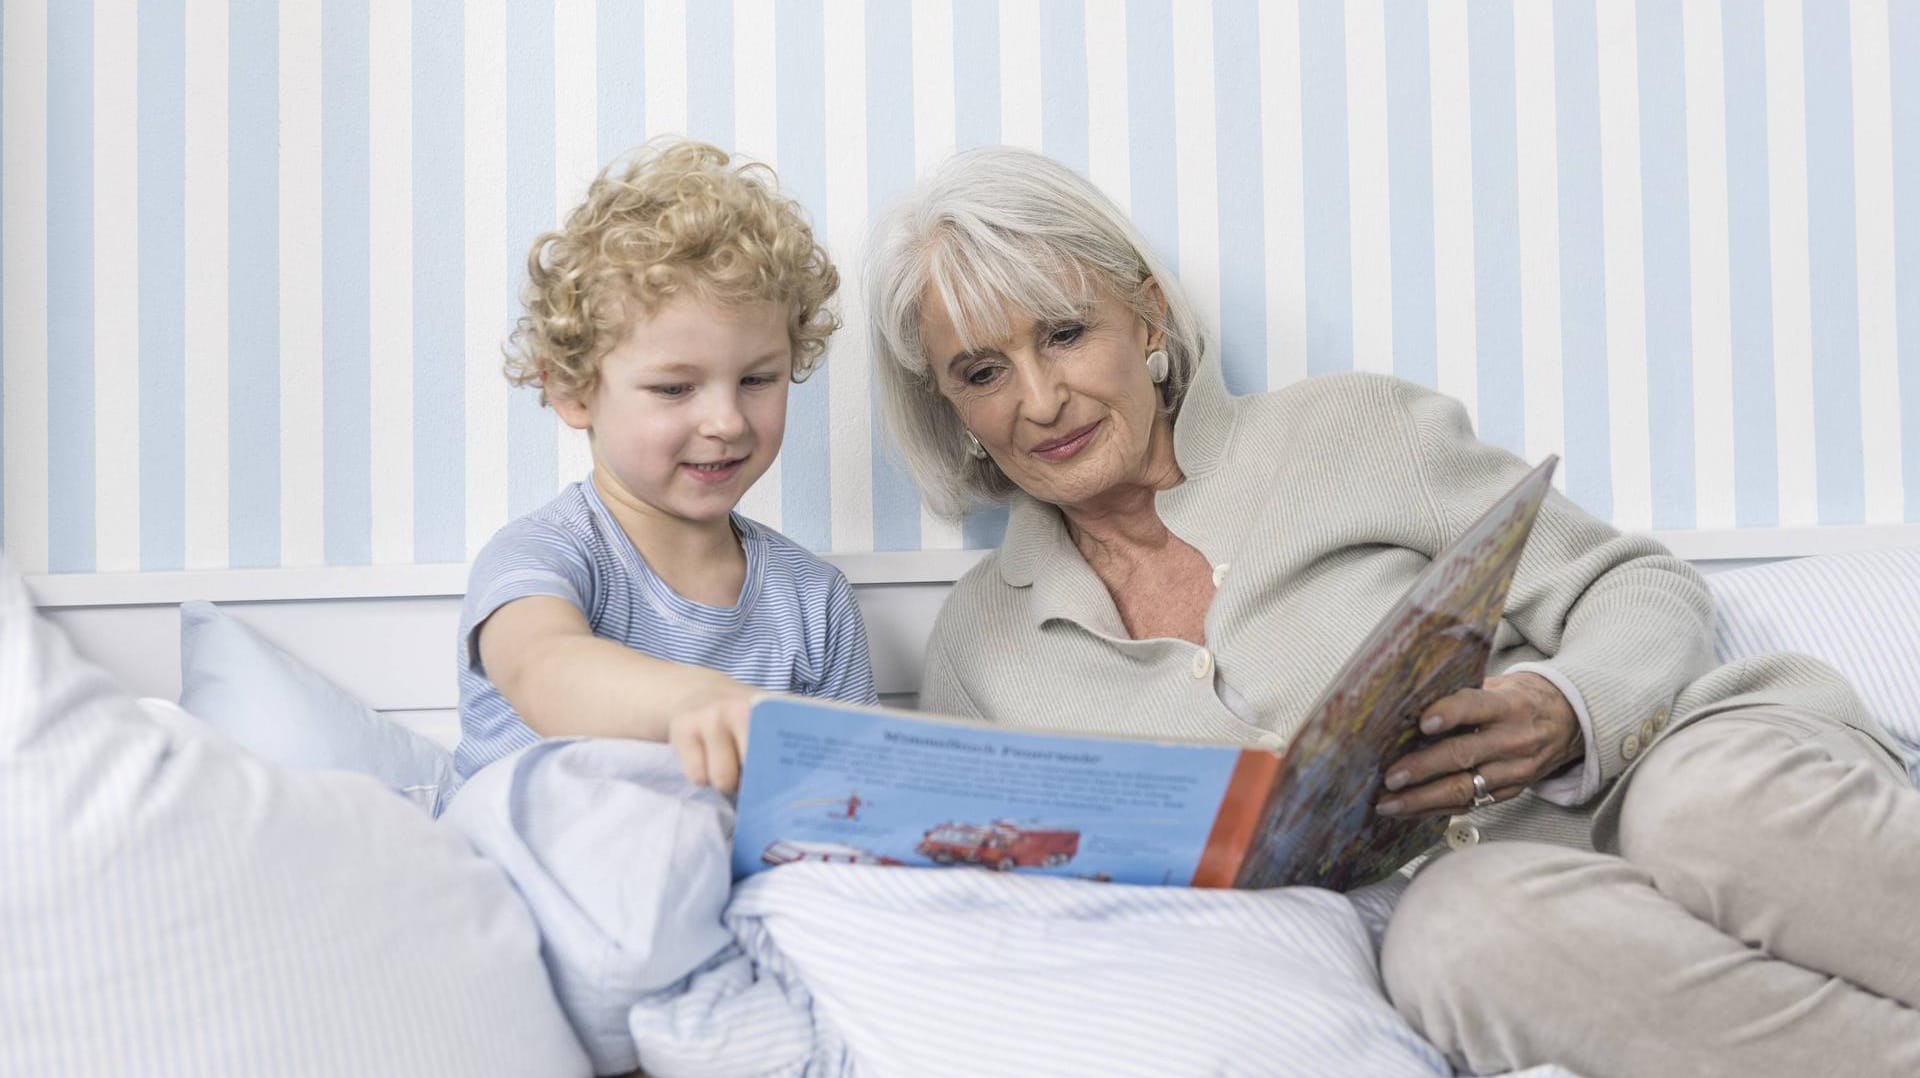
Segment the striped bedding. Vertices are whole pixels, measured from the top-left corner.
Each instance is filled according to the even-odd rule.
[[[641,1065],[651,1075],[713,1074],[1118,1075],[1437,1075],[1450,1073],[1445,1060],[1400,1018],[1380,992],[1369,918],[1343,895],[1307,888],[1245,893],[1130,887],[980,872],[795,864],[727,888],[727,802],[686,783],[663,746],[611,741],[544,742],[481,771],[462,789],[444,817],[512,875],[540,921],[556,991],[601,1074]]]

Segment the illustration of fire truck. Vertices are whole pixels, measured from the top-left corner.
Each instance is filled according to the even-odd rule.
[[[1078,852],[1080,833],[1076,830],[1039,827],[998,819],[990,825],[945,822],[926,831],[916,851],[938,864],[971,863],[1004,871],[1020,867],[1057,867],[1070,861]]]

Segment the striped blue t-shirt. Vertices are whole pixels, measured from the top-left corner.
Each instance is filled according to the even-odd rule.
[[[484,673],[475,629],[504,604],[530,595],[555,595],[581,608],[594,634],[658,658],[710,668],[757,687],[864,704],[877,703],[864,626],[846,576],[784,536],[736,513],[731,518],[746,555],[746,577],[737,605],[722,608],[691,602],[653,574],[588,481],[572,484],[545,506],[508,524],[489,541],[472,566],[461,619],[460,706],[462,737],[453,758],[463,778],[490,762],[539,740]]]

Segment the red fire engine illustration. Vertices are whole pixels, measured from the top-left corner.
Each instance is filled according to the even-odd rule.
[[[1077,854],[1080,837],[1078,830],[1046,828],[997,819],[990,825],[947,822],[926,831],[916,851],[938,864],[966,862],[1005,871],[1020,867],[1055,867],[1067,863]]]

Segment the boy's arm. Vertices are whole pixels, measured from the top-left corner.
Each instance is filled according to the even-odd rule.
[[[764,692],[711,669],[659,659],[594,635],[578,606],[556,596],[532,595],[503,604],[476,629],[478,653],[485,673],[525,723],[540,735],[622,737],[670,743],[678,752],[691,780],[730,790],[737,778],[751,702]]]

